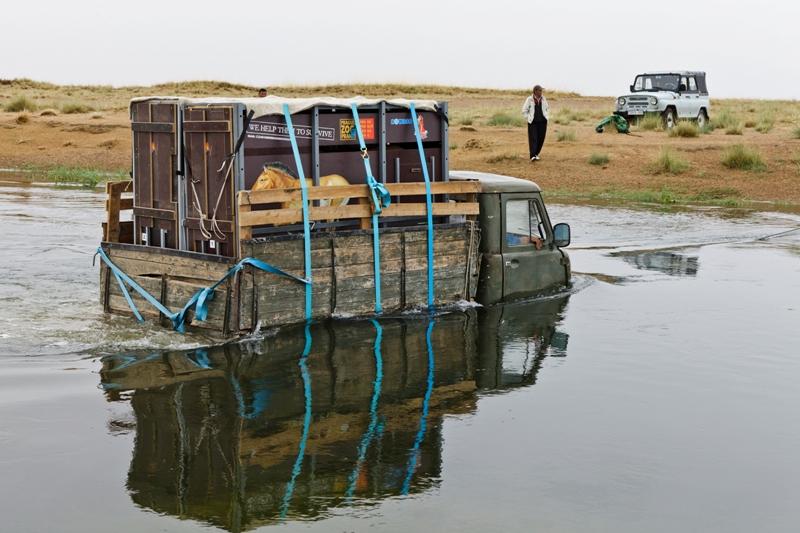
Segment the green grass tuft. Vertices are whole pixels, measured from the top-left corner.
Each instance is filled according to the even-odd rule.
[[[564,130],[556,132],[556,142],[574,142],[578,139],[575,131],[571,130]]]
[[[728,126],[725,131],[726,135],[742,135],[743,133],[742,125],[743,124],[739,123],[737,124],[733,124]]]
[[[791,134],[792,138],[796,139],[800,139],[800,127],[797,127],[793,129]]]
[[[756,131],[757,131],[763,134],[769,133],[773,129],[775,122],[774,116],[768,113],[765,113],[759,116],[758,122],[755,127]]]
[[[739,144],[726,149],[722,158],[722,163],[726,168],[751,171],[762,171],[767,168],[759,153],[754,149],[748,148]]]
[[[651,163],[650,168],[651,173],[656,174],[669,174],[676,175],[684,172],[690,168],[690,165],[688,161],[678,156],[668,148],[663,148],[660,153],[657,159]]]
[[[589,164],[598,166],[602,166],[608,164],[610,160],[609,156],[606,154],[597,153],[593,153],[589,158]]]
[[[722,129],[727,129],[728,127],[737,125],[740,123],[740,119],[736,116],[728,109],[724,109],[718,113],[711,119],[711,123],[715,128]]]
[[[69,102],[71,103],[66,103],[61,106],[62,113],[67,114],[79,114],[92,112],[96,109],[88,105],[80,103],[74,102]]]
[[[494,164],[498,163],[519,161],[521,159],[521,155],[506,153],[502,153],[491,156],[486,159],[487,163]]]
[[[487,122],[487,125],[492,126],[509,127],[521,127],[525,125],[525,120],[521,117],[515,116],[505,112],[499,112],[492,115]]]
[[[33,112],[37,110],[36,104],[31,100],[24,96],[21,95],[16,97],[4,106],[5,111],[10,112],[15,112],[28,111]]]
[[[656,113],[649,113],[644,116],[638,120],[637,125],[638,129],[645,131],[659,131],[663,129],[663,124],[662,119],[660,115]]]
[[[699,131],[697,126],[695,123],[688,121],[679,121],[669,132],[669,136],[672,137],[693,138],[699,136]]]

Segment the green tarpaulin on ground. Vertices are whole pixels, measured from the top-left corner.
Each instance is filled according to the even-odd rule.
[[[598,124],[594,130],[598,133],[602,133],[606,125],[613,123],[616,128],[618,133],[626,134],[630,133],[630,129],[629,125],[627,121],[624,117],[617,115],[611,115],[601,120]]]

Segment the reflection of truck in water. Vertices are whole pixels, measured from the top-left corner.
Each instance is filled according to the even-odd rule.
[[[199,99],[156,97],[132,101],[133,181],[108,184],[107,216],[101,248],[101,300],[107,312],[155,320],[182,330],[186,325],[232,337],[260,328],[339,316],[367,315],[446,306],[473,300],[486,305],[519,298],[564,286],[570,281],[570,260],[562,248],[570,243],[570,227],[551,223],[538,186],[529,181],[486,173],[449,171],[448,162],[448,129],[445,103],[347,99],[215,98]],[[132,211],[131,221],[121,221],[120,212]]]
[[[157,512],[199,520],[236,532],[276,522],[283,517],[309,519],[325,514],[328,509],[349,502],[375,502],[394,495],[421,492],[438,483],[442,475],[442,420],[445,415],[475,413],[482,392],[497,393],[534,384],[542,362],[547,356],[566,356],[566,334],[556,331],[568,297],[442,315],[435,319],[398,318],[369,321],[334,321],[310,326],[311,345],[307,356],[297,359],[307,346],[303,327],[291,328],[257,343],[230,344],[205,350],[105,357],[100,379],[110,402],[130,403],[135,421],[112,421],[112,427],[135,427],[136,435],[127,486],[134,502]]]

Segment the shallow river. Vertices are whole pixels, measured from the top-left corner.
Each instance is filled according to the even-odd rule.
[[[206,347],[207,339],[140,327],[125,318],[102,316],[92,255],[100,237],[101,194],[41,187],[0,187],[0,531],[118,532],[219,530],[388,531],[725,531],[796,531],[800,518],[800,326],[800,230],[800,216],[715,209],[653,210],[551,205],[551,219],[572,224],[573,288],[549,299],[437,315],[323,323],[224,346]]]

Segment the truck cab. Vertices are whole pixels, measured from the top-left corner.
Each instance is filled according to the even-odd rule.
[[[450,171],[450,180],[475,180],[481,184],[478,200],[480,206],[479,223],[481,234],[480,246],[481,264],[476,300],[483,305],[487,305],[531,296],[569,285],[571,267],[568,254],[562,249],[570,244],[570,226],[564,223],[552,225],[543,201],[540,187],[532,181],[490,173],[467,171]]]

